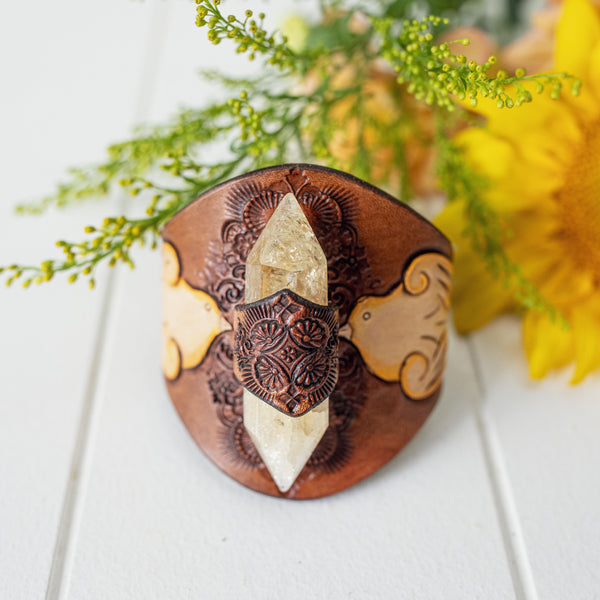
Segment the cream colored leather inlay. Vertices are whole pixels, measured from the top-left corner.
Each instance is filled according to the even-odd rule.
[[[218,306],[211,296],[203,291],[192,288],[180,275],[180,266],[176,251],[171,244],[165,242],[162,247],[163,259],[163,345],[162,360],[163,372],[168,379],[176,379],[182,368],[187,369],[198,365],[204,357],[211,343],[221,332],[232,328],[222,316]]]
[[[359,299],[349,318],[348,325],[340,330],[340,335],[350,339],[359,350],[369,370],[380,378],[387,381],[399,381],[406,395],[412,399],[425,399],[439,387],[445,363],[447,341],[446,320],[450,305],[450,297],[452,266],[448,259],[437,253],[428,253],[417,257],[409,266],[400,285],[385,297],[367,296]]]

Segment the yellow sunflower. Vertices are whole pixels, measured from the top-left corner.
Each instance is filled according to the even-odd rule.
[[[527,310],[524,315],[523,338],[532,377],[541,378],[550,370],[575,362],[572,383],[580,382],[588,373],[600,367],[600,7],[590,0],[565,0],[556,32],[555,53],[555,71],[572,73],[583,81],[582,93],[576,98],[565,91],[560,100],[551,100],[547,94],[536,97],[533,103],[511,110],[497,110],[492,102],[481,103],[479,110],[488,119],[486,128],[469,128],[456,137],[470,166],[488,179],[486,199],[509,225],[514,234],[505,244],[507,255],[522,267],[524,273],[565,316],[571,328],[566,329],[539,311]],[[438,224],[456,244],[455,321],[459,331],[468,332],[481,326],[501,313],[517,309],[514,292],[489,274],[484,263],[472,250],[469,241],[462,235],[465,225],[462,203],[458,201],[447,206],[438,219]]]

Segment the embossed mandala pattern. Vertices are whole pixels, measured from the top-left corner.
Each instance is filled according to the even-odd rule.
[[[304,171],[292,170],[285,178],[268,189],[264,189],[253,183],[240,184],[228,195],[227,208],[229,218],[222,227],[220,240],[211,242],[209,256],[205,273],[209,293],[215,298],[224,312],[229,313],[235,305],[243,301],[245,265],[248,254],[277,206],[286,193],[293,192],[302,207],[328,259],[328,282],[330,302],[338,307],[341,322],[344,322],[355,298],[369,292],[377,282],[371,281],[370,269],[364,249],[360,244],[355,223],[356,201],[350,193],[333,185],[322,189],[312,186]]]

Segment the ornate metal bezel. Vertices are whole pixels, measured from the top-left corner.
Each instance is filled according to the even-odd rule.
[[[234,314],[234,373],[243,387],[265,402],[288,416],[300,417],[314,408],[329,396],[337,384],[338,369],[338,312],[336,308],[323,306],[313,303],[286,289],[253,303],[237,305]]]

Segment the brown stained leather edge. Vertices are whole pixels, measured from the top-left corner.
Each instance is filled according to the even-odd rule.
[[[284,164],[265,167],[239,175],[217,185],[203,193],[172,217],[163,230],[163,238],[167,240],[169,224],[180,218],[196,203],[202,200],[210,194],[217,193],[238,183],[272,173],[283,173],[287,171],[303,171],[308,170],[325,174],[329,176],[334,175],[360,186],[387,200],[396,206],[400,206],[421,221],[423,225],[431,229],[444,240],[447,248],[443,253],[452,260],[452,245],[448,238],[432,223],[407,204],[402,203],[395,197],[381,189],[351,174],[329,167],[307,163],[284,163]]]

